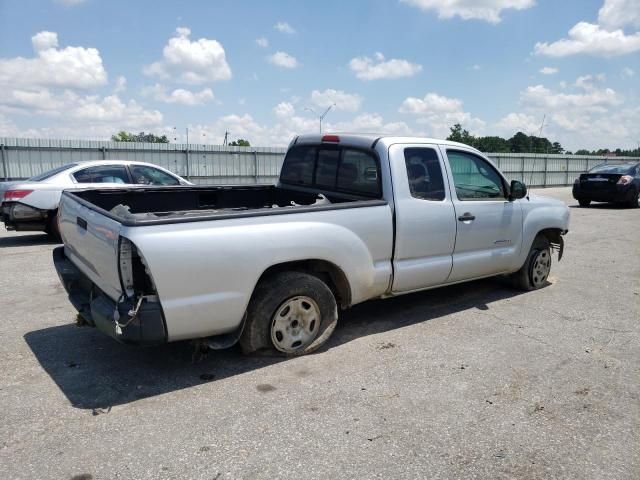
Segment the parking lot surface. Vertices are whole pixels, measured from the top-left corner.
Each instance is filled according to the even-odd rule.
[[[272,478],[523,478],[640,479],[640,210],[598,205],[589,209],[574,208],[563,262],[553,264],[549,286],[529,294],[513,290],[496,278],[360,305],[342,314],[340,324],[328,346],[315,355],[292,359],[242,356],[235,348],[195,358],[189,342],[144,349],[121,345],[92,328],[76,326],[74,313],[50,261],[53,245],[41,234],[0,232],[0,350],[2,365],[0,380],[0,470],[2,478],[134,479],[155,478],[251,479]],[[567,187],[541,191],[577,207]]]

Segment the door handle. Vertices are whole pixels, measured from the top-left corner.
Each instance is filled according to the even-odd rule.
[[[475,220],[476,217],[470,213],[469,212],[465,212],[463,215],[458,217],[458,220],[463,222],[466,221],[471,221]]]
[[[87,230],[87,221],[84,219],[80,217],[77,217],[77,225],[81,228],[85,230]]]

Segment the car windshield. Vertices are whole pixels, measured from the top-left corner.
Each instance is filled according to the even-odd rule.
[[[598,173],[621,174],[629,174],[633,166],[629,164],[602,164],[604,165],[599,165],[591,169],[588,173]]]
[[[28,181],[39,182],[47,179],[59,173],[78,165],[77,163],[70,163],[72,164],[67,164],[63,166],[59,167],[53,169],[32,177],[28,179]]]

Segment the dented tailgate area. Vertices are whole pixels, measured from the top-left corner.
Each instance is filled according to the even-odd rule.
[[[121,248],[120,269],[125,293],[116,302],[103,292],[65,256],[64,247],[57,247],[53,252],[53,261],[59,277],[72,303],[84,321],[122,343],[140,345],[155,345],[167,342],[167,329],[161,306],[153,288],[153,283],[146,273],[144,266],[136,255],[133,246],[129,244]]]

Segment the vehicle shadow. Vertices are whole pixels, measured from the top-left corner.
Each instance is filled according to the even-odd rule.
[[[122,345],[92,328],[68,324],[30,332],[23,336],[39,362],[75,408],[92,409],[96,415],[114,406],[238,375],[288,360],[287,358],[271,356],[244,356],[237,347],[219,351],[211,351],[202,358],[194,359],[194,346],[189,342],[178,342],[158,347],[146,348]],[[389,299],[367,302],[342,313],[338,327],[329,342],[321,351],[327,351],[356,339],[424,322],[450,314],[471,309],[489,310],[492,302],[516,296],[522,293],[511,288],[501,279],[488,279]]]
[[[36,234],[6,236],[0,237],[0,248],[28,246],[43,245],[57,245],[60,243],[50,239],[45,233],[34,233]]]
[[[579,204],[569,205],[569,208],[581,209],[584,210],[594,209],[615,210],[627,210],[630,208],[626,205],[617,203],[591,203],[589,207],[581,207]]]

